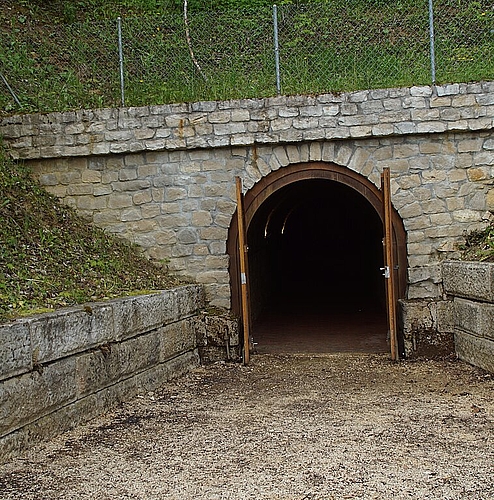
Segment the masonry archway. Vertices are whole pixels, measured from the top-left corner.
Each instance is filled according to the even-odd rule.
[[[363,331],[357,336],[353,323],[360,320],[359,327],[381,332],[380,344],[374,339],[374,350],[386,350],[386,318],[384,292],[384,280],[379,269],[382,265],[382,193],[366,178],[348,169],[331,163],[312,162],[288,166],[269,174],[245,194],[246,229],[249,247],[249,286],[255,341],[257,333],[263,337],[270,328],[270,337],[287,335],[305,337],[316,322],[321,332],[327,331],[325,323],[345,329],[348,335],[346,343],[349,350],[366,340]],[[393,216],[393,235],[397,251],[397,298],[404,297],[406,284],[406,236],[400,216],[395,212]],[[234,313],[239,314],[238,235],[235,216],[230,229],[228,244],[231,264],[232,308]],[[322,339],[320,335],[311,342],[316,343]],[[283,337],[276,340],[283,343]]]

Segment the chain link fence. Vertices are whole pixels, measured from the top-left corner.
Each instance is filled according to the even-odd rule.
[[[144,17],[69,25],[43,26],[31,25],[0,34],[0,108],[4,113],[60,111],[70,109],[156,104],[161,103],[271,96],[278,94],[319,93],[451,82],[464,82],[494,79],[494,6],[491,0],[396,0],[392,2],[381,0],[330,0],[325,3],[287,5],[253,11],[189,12],[186,23],[182,15]],[[121,41],[119,45],[119,23],[121,30]]]

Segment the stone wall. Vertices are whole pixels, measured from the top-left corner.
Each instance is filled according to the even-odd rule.
[[[199,364],[197,328],[200,309],[205,305],[201,286],[190,285],[150,295],[132,297],[62,310],[52,313],[30,317],[0,326],[0,461],[5,461],[38,442],[86,421],[140,392],[153,390],[171,378],[179,376]],[[205,340],[201,333],[200,338],[204,348]]]
[[[423,323],[421,312],[444,300],[441,261],[454,257],[465,232],[483,226],[494,210],[494,82],[373,90],[314,96],[289,96],[216,102],[206,102],[7,117],[0,122],[0,131],[13,157],[26,159],[44,187],[98,225],[141,245],[152,259],[167,260],[170,270],[192,278],[204,286],[209,304],[229,309],[231,296],[227,247],[228,231],[236,208],[235,177],[241,176],[246,191],[275,171],[294,165],[303,170],[307,162],[327,162],[352,170],[379,187],[382,168],[390,167],[392,180],[392,202],[404,224],[407,235],[408,285],[405,301],[411,302],[404,314],[409,329]],[[423,326],[424,333],[442,335],[435,327]]]
[[[455,347],[458,357],[467,362],[494,373],[494,263],[450,261],[443,264],[444,291],[452,298],[454,306],[453,312]]]
[[[46,188],[100,226],[125,237],[144,247],[151,258],[168,261],[170,270],[191,277],[205,286],[208,299],[213,306],[230,308],[230,291],[226,245],[229,226],[236,207],[234,177],[241,176],[246,190],[274,171],[289,165],[307,162],[331,162],[355,171],[379,186],[382,169],[389,166],[392,177],[392,201],[404,223],[408,240],[408,299],[439,299],[442,295],[441,260],[452,256],[465,231],[481,226],[494,208],[493,170],[494,166],[494,82],[483,83],[364,91],[334,95],[280,97],[220,102],[209,102],[8,117],[1,121],[0,130],[14,157],[29,159],[31,167]]]

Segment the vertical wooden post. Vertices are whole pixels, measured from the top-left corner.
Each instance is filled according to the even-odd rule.
[[[390,173],[389,168],[384,168],[381,180],[382,181],[384,220],[384,275],[386,279],[386,295],[388,322],[390,341],[391,360],[396,361],[399,359],[396,322],[396,304],[394,274],[395,270],[393,240],[392,213],[390,182]]]
[[[241,293],[241,305],[243,329],[243,361],[246,366],[250,360],[250,313],[248,293],[247,272],[247,252],[248,250],[246,242],[244,213],[242,189],[242,183],[240,178],[236,176],[236,190],[237,206],[239,253],[240,259],[240,271]]]

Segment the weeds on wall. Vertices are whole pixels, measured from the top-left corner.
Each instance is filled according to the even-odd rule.
[[[460,248],[463,260],[494,262],[494,222],[491,222],[487,227],[481,230],[475,230],[470,232],[465,235],[465,243]]]

